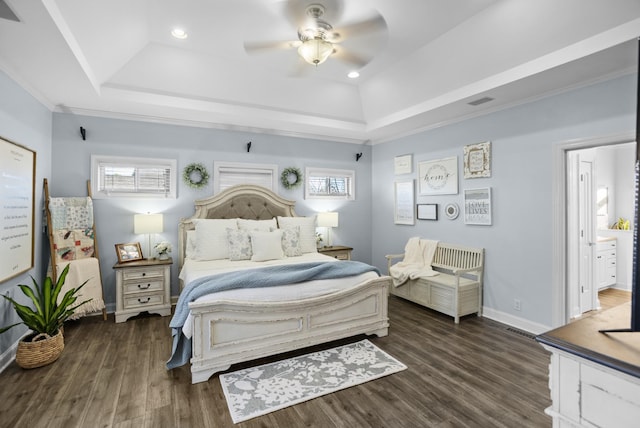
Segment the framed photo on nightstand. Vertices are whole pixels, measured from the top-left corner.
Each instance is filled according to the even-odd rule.
[[[115,247],[119,263],[139,260],[143,259],[141,248],[139,243],[123,243],[119,244],[115,244]]]

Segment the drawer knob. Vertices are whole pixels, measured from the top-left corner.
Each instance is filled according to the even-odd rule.
[[[141,289],[146,289],[150,288],[150,283],[146,284],[146,285],[144,288],[142,284],[138,284],[138,288]]]
[[[146,272],[144,272],[143,271],[142,276],[146,276]]]
[[[144,304],[149,303],[150,299],[150,297],[147,297],[146,300],[142,301],[144,300],[139,298],[137,299],[140,304]]]

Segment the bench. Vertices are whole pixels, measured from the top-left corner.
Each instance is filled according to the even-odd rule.
[[[483,277],[484,265],[484,249],[438,242],[431,265],[438,275],[421,277],[412,279],[397,287],[391,287],[391,294],[398,296],[453,317],[457,325],[461,316],[477,313],[478,317],[482,315]],[[404,258],[404,254],[386,255],[389,271],[394,263],[394,260]]]

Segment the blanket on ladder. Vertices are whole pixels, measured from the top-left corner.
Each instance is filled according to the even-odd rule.
[[[339,262],[314,262],[250,269],[207,276],[194,280],[185,287],[178,300],[173,318],[170,323],[173,339],[172,356],[166,364],[167,369],[172,369],[186,364],[191,356],[191,339],[187,339],[181,331],[189,313],[189,303],[204,295],[233,289],[266,287],[299,283],[313,280],[332,279],[358,275],[372,271],[380,275],[379,270],[373,266],[355,261],[341,261]]]

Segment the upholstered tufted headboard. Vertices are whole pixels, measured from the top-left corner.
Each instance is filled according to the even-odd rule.
[[[193,216],[180,221],[178,235],[179,257],[179,266],[181,270],[184,261],[187,238],[187,231],[195,229],[192,219],[226,219],[237,218],[257,220],[266,220],[278,216],[289,217],[296,216],[294,209],[295,201],[285,199],[266,188],[254,185],[239,185],[227,189],[211,197],[195,201],[195,212]]]

